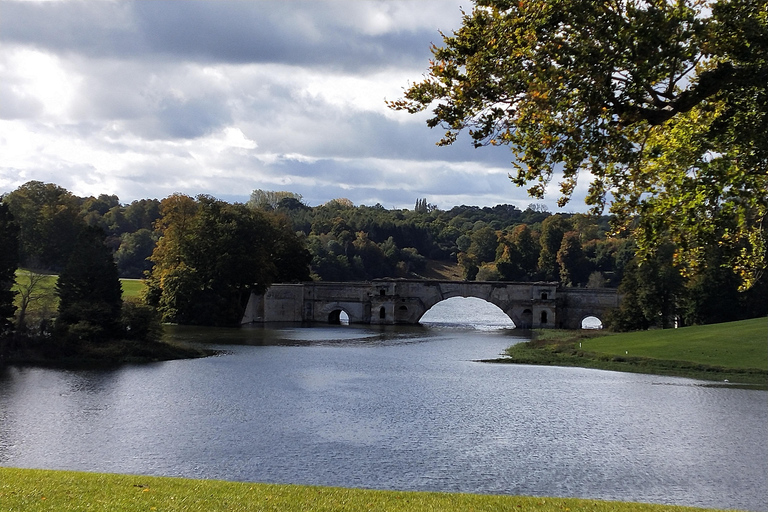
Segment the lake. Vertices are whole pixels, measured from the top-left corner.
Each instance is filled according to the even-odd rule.
[[[527,339],[490,305],[481,301],[450,299],[430,310],[421,326],[333,326],[224,329],[168,328],[172,336],[211,345],[225,352],[220,356],[101,370],[68,371],[31,368],[0,369],[0,465],[9,466],[369,488],[576,497],[768,511],[768,391],[713,387],[695,380],[584,369],[479,363],[475,360],[497,357],[508,345]]]

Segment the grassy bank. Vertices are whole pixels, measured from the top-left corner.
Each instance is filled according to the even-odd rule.
[[[768,388],[768,318],[760,318],[743,321],[675,329],[612,334],[602,331],[570,331],[548,330],[536,331],[533,341],[515,345],[506,350],[506,357],[494,362],[586,367],[609,370],[677,376],[716,381],[754,385],[763,389]]]
[[[257,484],[202,480],[72,472],[0,468],[0,505],[7,512],[70,511],[182,511],[188,512],[243,511],[404,511],[485,511],[518,510],[541,512],[589,511],[594,512],[677,512],[711,510],[697,508],[573,499],[478,495],[450,493],[400,492],[288,485]]]

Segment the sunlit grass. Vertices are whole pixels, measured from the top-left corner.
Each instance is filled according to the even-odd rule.
[[[677,512],[711,510],[697,508],[573,499],[482,495],[451,493],[382,491],[308,486],[241,483],[219,481],[57,471],[0,468],[0,506],[7,512],[70,511],[181,511],[187,512],[254,511],[488,511],[578,512]]]
[[[35,312],[44,303],[49,310],[52,305],[54,311],[58,303],[55,287],[59,276],[55,274],[43,274],[25,269],[18,269],[16,272],[16,282],[13,289],[18,292],[24,287],[29,287],[32,276],[39,276],[38,281],[33,285],[36,287],[33,293],[41,299],[30,301],[29,306],[30,312]],[[143,280],[137,279],[120,279],[123,293],[123,299],[137,298],[141,297],[145,285]],[[17,307],[20,306],[22,298],[18,293],[15,299]]]
[[[756,368],[768,371],[768,318],[758,318],[742,321],[674,329],[656,330],[614,334],[609,336],[584,340],[582,343],[585,350],[616,355],[629,355],[670,360],[682,360],[731,368]]]
[[[145,287],[144,281],[139,279],[121,279],[122,290],[123,294],[123,299],[136,298],[140,298],[142,294]]]
[[[763,389],[768,388],[768,318],[759,318],[750,320],[684,328],[613,334],[600,331],[583,331],[545,330],[537,331],[532,341],[511,346],[505,352],[508,357],[495,361],[507,363],[586,367],[609,370],[675,376],[752,385]]]

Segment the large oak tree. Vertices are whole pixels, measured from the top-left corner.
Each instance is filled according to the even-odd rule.
[[[514,151],[512,181],[519,186],[528,185],[531,196],[542,197],[553,176],[559,179],[562,206],[572,197],[580,173],[591,181],[586,201],[599,212],[607,205],[616,217],[616,228],[632,230],[642,255],[652,256],[665,239],[674,241],[676,262],[683,272],[696,273],[705,263],[704,248],[715,243],[727,249],[729,262],[748,289],[766,267],[766,216],[768,212],[768,5],[762,0],[477,0],[472,11],[464,14],[462,27],[444,38],[444,46],[434,48],[426,79],[410,86],[402,99],[388,103],[393,108],[413,112],[433,108],[427,125],[447,129],[439,145],[453,144],[459,132],[467,130],[475,146],[507,145]]]
[[[147,278],[148,302],[157,307],[164,321],[188,324],[232,325],[240,322],[251,291],[262,292],[272,283],[309,280],[310,254],[288,225],[277,216],[242,204],[230,204],[205,195],[194,198],[180,194],[175,194],[162,201],[160,206],[161,216],[156,226],[162,234],[151,257],[154,265]]]

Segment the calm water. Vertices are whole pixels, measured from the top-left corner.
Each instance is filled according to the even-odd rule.
[[[582,497],[768,511],[768,392],[707,387],[692,380],[578,369],[484,364],[472,360],[494,357],[523,337],[466,303],[433,315],[431,326],[403,328],[330,327],[267,329],[257,328],[232,331],[176,329],[176,336],[211,342],[228,353],[205,359],[126,367],[111,371],[66,371],[15,368],[0,372],[0,465],[371,488]],[[470,311],[472,320],[460,326],[449,325],[460,312]]]

